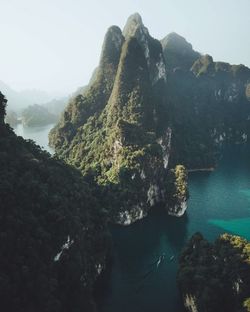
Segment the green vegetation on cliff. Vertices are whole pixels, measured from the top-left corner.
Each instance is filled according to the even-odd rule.
[[[221,236],[212,244],[203,238],[201,234],[197,233],[189,241],[180,258],[180,265],[177,279],[184,302],[188,311],[207,312],[218,312],[225,311],[232,312],[249,311],[250,289],[250,243],[241,237],[225,234]]]
[[[219,62],[214,62],[211,56],[198,54],[183,37],[173,33],[164,38],[161,42],[151,37],[139,14],[135,14],[130,17],[122,33],[118,27],[112,26],[108,31],[104,41],[102,54],[99,66],[85,92],[71,99],[60,121],[50,134],[50,144],[55,148],[57,155],[81,170],[84,175],[90,175],[97,183],[117,189],[117,194],[123,198],[118,206],[124,211],[129,205],[133,207],[150,206],[157,202],[169,202],[175,206],[172,196],[175,185],[175,177],[170,170],[181,164],[190,169],[215,167],[220,154],[220,149],[223,144],[248,144],[250,133],[250,113],[249,96],[250,70],[242,65],[237,66]],[[125,185],[128,192],[122,196]],[[183,208],[185,199],[183,195]]]
[[[116,222],[129,223],[144,216],[152,205],[162,201],[166,205],[166,199],[168,195],[167,184],[174,181],[168,177],[167,165],[168,153],[167,146],[170,139],[167,130],[167,124],[163,124],[167,119],[166,110],[163,106],[164,92],[161,87],[165,84],[164,62],[160,42],[150,37],[148,30],[144,27],[140,18],[135,14],[128,22],[123,33],[116,27],[111,27],[106,34],[100,64],[91,82],[84,93],[71,100],[59,123],[50,133],[50,144],[54,146],[57,154],[68,162],[81,170],[84,175],[90,177],[100,185],[104,185],[112,199],[111,215],[115,218]],[[149,47],[145,55],[145,45]]]
[[[93,284],[105,265],[109,239],[106,228],[106,215],[104,209],[98,202],[98,192],[92,191],[79,173],[71,167],[52,157],[33,143],[16,136],[9,126],[4,123],[6,101],[0,92],[0,255],[0,295],[1,307],[2,311],[19,312],[29,312],[38,311],[45,312],[94,311],[95,309],[92,297]]]
[[[172,138],[172,152],[170,156],[170,161],[172,165],[182,163],[188,168],[210,168],[216,165],[220,152],[220,148],[225,144],[249,144],[248,138],[250,134],[250,109],[249,100],[246,95],[248,86],[250,79],[250,69],[242,65],[237,66],[219,62],[214,62],[211,56],[205,55],[197,59],[192,66],[188,70],[180,61],[178,69],[169,72],[167,88],[169,104],[171,108],[171,115],[173,135]]]
[[[82,93],[71,99],[59,123],[50,133],[50,144],[54,146],[58,154],[66,156],[70,149],[71,142],[77,132],[79,126],[83,125],[89,118],[95,122],[96,118],[105,106],[107,101],[110,96],[116,73],[123,40],[121,31],[118,27],[112,26],[109,30],[106,35],[102,51],[101,60],[94,76],[93,81]]]
[[[44,106],[40,105],[34,104],[23,110],[22,115],[22,121],[23,125],[29,127],[44,126],[50,124],[51,124],[57,121],[57,119],[56,115],[51,114]]]

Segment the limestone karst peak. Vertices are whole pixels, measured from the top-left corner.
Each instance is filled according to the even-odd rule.
[[[178,34],[175,32],[171,32],[171,33],[164,37],[161,41],[163,48],[168,47],[166,46],[171,46],[172,48],[179,49],[183,49],[183,48],[191,50],[193,49],[191,44],[182,36]]]
[[[136,12],[136,13],[133,14],[129,16],[128,20],[127,21],[126,26],[130,24],[131,23],[135,23],[139,25],[143,25],[142,18],[140,14]]]
[[[119,57],[124,38],[122,34],[121,29],[117,26],[111,26],[107,31],[105,37],[102,49],[101,63],[106,59],[113,63],[115,58],[117,63],[119,58]]]
[[[200,54],[194,50],[192,46],[185,38],[178,34],[174,32],[172,32],[162,39],[161,42],[166,62],[166,65],[168,70],[172,70],[176,68],[181,68],[185,70],[189,70],[194,62],[200,57]]]
[[[144,25],[141,17],[138,12],[129,17],[123,30],[123,34],[125,38],[132,36],[136,36],[137,31],[138,31],[140,28],[141,32],[149,34],[147,29]]]

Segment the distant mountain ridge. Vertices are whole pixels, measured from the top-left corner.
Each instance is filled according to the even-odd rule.
[[[41,104],[47,102],[53,98],[50,95],[43,91],[37,90],[29,90],[17,91],[8,86],[7,84],[2,81],[0,81],[0,89],[3,94],[9,99],[8,101],[8,105],[7,109],[13,110],[17,112],[19,112],[26,107],[33,104]]]
[[[37,90],[29,90],[17,91],[13,89],[6,84],[0,80],[0,89],[3,94],[9,99],[8,104],[6,109],[7,111],[7,121],[13,120],[13,117],[15,114],[20,117],[25,109],[26,111],[32,106],[36,105],[41,107],[41,108],[50,120],[44,120],[43,125],[51,123],[52,119],[51,113],[53,116],[53,122],[56,122],[59,118],[60,115],[63,111],[69,99],[69,96],[55,98],[55,97],[43,91]],[[84,86],[71,95],[73,96],[79,93],[81,89],[84,90]],[[41,125],[40,123],[34,124],[35,125]],[[15,123],[11,122],[14,127]],[[37,119],[34,115],[34,120]]]

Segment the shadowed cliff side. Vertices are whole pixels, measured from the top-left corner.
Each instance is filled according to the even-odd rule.
[[[180,265],[177,278],[179,286],[183,299],[186,310],[192,312],[212,312],[227,311],[231,312],[246,311],[250,311],[250,243],[241,237],[225,234],[221,236],[212,244],[203,238],[201,234],[197,233],[189,241],[180,258]]]
[[[89,186],[75,169],[52,157],[48,153],[43,151],[31,141],[25,141],[22,137],[17,137],[9,126],[4,123],[6,101],[0,92],[0,255],[0,292],[1,310],[14,312],[52,311],[56,312],[83,311],[95,311],[95,304],[92,297],[92,289],[95,281],[105,267],[110,240],[106,226],[106,215]]]

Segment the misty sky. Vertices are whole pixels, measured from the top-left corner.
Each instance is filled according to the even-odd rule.
[[[161,39],[170,32],[174,31],[185,37],[193,46],[197,50],[203,53],[211,54],[215,60],[221,60],[236,64],[242,63],[250,67],[250,0],[156,0],[152,1],[144,0],[40,0],[0,0],[0,37],[1,41],[0,60],[0,79],[17,90],[32,88],[40,89],[51,92],[58,91],[65,94],[73,92],[77,87],[85,85],[90,77],[93,70],[98,64],[103,38],[108,27],[113,24],[123,27],[128,16],[135,12],[139,12],[153,37]]]

